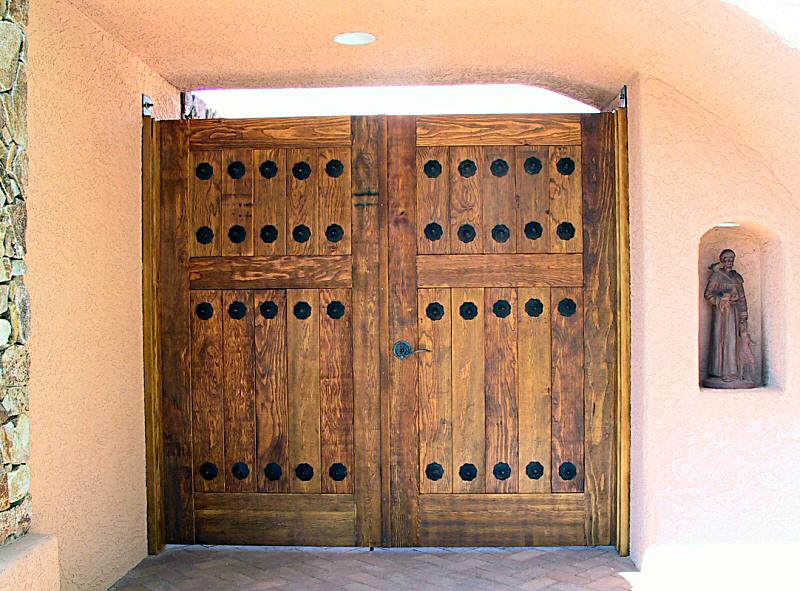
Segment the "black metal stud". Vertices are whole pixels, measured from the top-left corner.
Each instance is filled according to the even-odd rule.
[[[437,321],[444,317],[444,308],[439,302],[429,303],[426,309],[426,316],[433,321]]]
[[[511,305],[508,301],[504,300],[497,300],[493,305],[492,310],[495,315],[500,318],[505,318],[509,316],[511,312]]]
[[[309,227],[303,224],[301,224],[296,226],[292,231],[292,235],[294,240],[299,243],[305,243],[310,239],[311,235],[311,231]]]
[[[198,164],[195,170],[196,177],[203,181],[208,180],[213,176],[213,166],[207,162],[203,162]]]
[[[442,172],[442,167],[441,163],[437,160],[429,160],[423,165],[423,170],[425,174],[428,178],[436,178],[440,176]]]
[[[296,467],[295,472],[297,478],[302,481],[309,481],[313,478],[314,472],[313,468],[310,464],[306,463],[301,463]]]
[[[430,463],[426,466],[425,473],[427,478],[432,481],[438,481],[443,477],[444,473],[444,468],[438,463],[434,462]]]
[[[502,177],[506,175],[509,170],[509,166],[507,162],[503,159],[495,159],[491,164],[490,169],[493,176],[498,177]]]
[[[478,308],[476,304],[472,302],[465,302],[461,304],[459,309],[459,313],[462,318],[466,320],[471,320],[477,317],[478,313]]]
[[[273,243],[277,240],[279,232],[277,228],[273,225],[269,224],[262,227],[260,231],[260,236],[261,240],[265,243]]]
[[[465,243],[469,243],[473,241],[476,236],[476,232],[473,226],[469,224],[463,224],[458,228],[457,235],[460,241]]]
[[[437,241],[441,239],[443,232],[441,225],[435,222],[430,222],[432,223],[427,224],[424,230],[424,234],[427,239],[431,241]]]
[[[266,319],[273,319],[277,316],[278,312],[278,305],[273,301],[264,301],[259,307],[259,311],[262,317]]]
[[[537,221],[531,221],[526,224],[524,230],[525,234],[528,239],[532,240],[536,240],[542,236],[543,232],[543,228],[541,224]]]
[[[533,317],[539,317],[543,313],[544,309],[543,303],[539,299],[535,298],[531,298],[526,302],[525,306],[525,310],[528,316]]]
[[[345,465],[341,463],[335,463],[330,466],[328,473],[331,479],[335,481],[342,481],[346,478],[347,474],[347,469]]]
[[[204,462],[200,467],[200,474],[202,478],[208,481],[213,480],[218,474],[218,467],[214,463],[208,462]]]
[[[559,302],[558,306],[558,310],[561,315],[565,317],[569,317],[573,316],[576,312],[577,308],[575,301],[569,298],[564,298]]]
[[[526,474],[529,479],[536,480],[540,479],[544,473],[544,467],[539,461],[533,461],[528,463],[526,467]]]
[[[244,480],[249,476],[250,472],[249,468],[247,464],[243,462],[237,462],[232,466],[231,471],[232,475],[238,480]]]
[[[524,165],[524,169],[526,173],[531,175],[535,175],[540,173],[542,169],[542,163],[540,159],[534,156],[530,156],[525,160]]]
[[[227,171],[230,177],[236,180],[241,179],[245,175],[246,171],[246,166],[240,161],[235,161],[228,164]]]
[[[345,313],[345,307],[343,303],[339,301],[335,300],[330,302],[327,306],[326,311],[329,317],[333,319],[339,319],[343,317]]]
[[[208,244],[213,241],[214,233],[210,227],[206,226],[201,226],[203,227],[198,228],[195,234],[198,243],[203,244]]]
[[[294,316],[298,319],[303,320],[307,319],[311,316],[312,310],[310,304],[304,301],[301,301],[296,303],[293,309]]]
[[[568,176],[572,174],[575,170],[575,162],[571,158],[567,157],[563,157],[559,159],[556,165],[557,171],[564,176]]]
[[[247,308],[245,304],[240,301],[234,301],[229,305],[228,312],[230,317],[237,320],[244,318],[247,312]]]
[[[196,306],[195,311],[196,315],[202,320],[206,320],[210,319],[213,315],[214,310],[212,304],[206,302],[202,302]]]
[[[563,222],[558,225],[556,233],[561,240],[567,241],[573,238],[575,234],[575,228],[572,223],[568,222]]]
[[[506,462],[500,462],[494,465],[493,474],[497,480],[507,480],[511,475],[511,468]]]
[[[344,230],[340,225],[336,224],[330,224],[326,229],[325,233],[326,239],[330,242],[338,242],[342,240],[344,236]]]
[[[504,243],[508,241],[510,237],[510,230],[505,224],[499,224],[494,226],[491,233],[494,240],[499,243]]]
[[[282,469],[280,465],[276,463],[272,462],[268,463],[264,470],[265,475],[269,481],[276,481],[280,479],[282,475]]]
[[[259,168],[259,172],[263,178],[268,179],[274,178],[278,172],[278,166],[273,160],[267,160],[262,162]]]
[[[568,481],[574,479],[577,474],[577,470],[574,464],[570,462],[563,462],[559,467],[559,475],[563,480]]]
[[[467,159],[460,162],[458,169],[459,173],[462,177],[467,178],[471,177],[475,175],[477,171],[477,165],[471,160]]]
[[[459,474],[460,478],[464,481],[473,481],[477,476],[477,469],[472,463],[466,463],[461,466],[459,470]]]
[[[302,161],[294,164],[292,169],[292,173],[295,178],[299,180],[304,180],[308,178],[311,174],[311,167],[306,161]]]
[[[228,232],[228,236],[231,242],[238,244],[244,242],[247,233],[245,228],[242,226],[237,224],[230,227]]]
[[[327,162],[325,169],[328,176],[332,178],[337,178],[341,176],[344,172],[344,166],[342,162],[337,159],[332,159]]]

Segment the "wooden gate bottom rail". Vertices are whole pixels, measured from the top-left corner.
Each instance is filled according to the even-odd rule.
[[[352,257],[348,255],[327,255],[325,256],[245,256],[223,257],[202,257],[194,258],[189,261],[190,289],[285,289],[308,288],[352,288]]]
[[[583,255],[579,254],[465,254],[463,255],[422,255],[416,257],[418,282],[419,288],[444,287],[508,287],[583,286]]]

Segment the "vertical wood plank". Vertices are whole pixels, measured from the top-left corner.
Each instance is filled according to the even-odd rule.
[[[425,147],[417,149],[416,157],[417,193],[416,205],[417,209],[417,250],[419,254],[449,254],[450,232],[449,205],[449,183],[450,179],[449,164],[449,153],[447,147]],[[424,231],[429,224],[437,224],[441,230],[441,237],[435,240],[427,238]],[[430,161],[430,176],[426,173],[425,166]],[[438,169],[435,162],[442,168],[437,177]]]
[[[518,491],[518,404],[516,387],[517,345],[517,311],[516,290],[512,288],[485,288],[484,306],[486,375],[486,493],[509,493]],[[507,463],[511,470],[510,477],[503,479],[496,478],[493,471],[498,463]],[[501,301],[509,303],[512,309],[506,317],[498,317],[493,310],[495,304]]]
[[[194,491],[211,492],[221,492],[225,490],[224,418],[223,377],[223,317],[224,311],[221,291],[192,291],[190,296],[191,332],[191,383],[193,418],[192,426],[194,469]],[[200,467],[206,462],[214,464],[220,473],[210,481],[201,476]],[[213,315],[205,320],[200,318],[196,311],[201,303],[212,305]]]
[[[452,493],[452,420],[451,397],[451,324],[450,293],[448,289],[418,289],[418,314],[419,322],[417,348],[430,350],[417,353],[419,377],[419,451],[420,493]],[[432,463],[439,464],[444,471],[439,481],[426,477],[427,466]],[[439,319],[433,320],[428,314],[429,306],[431,316]],[[440,306],[444,314],[439,317]]]
[[[565,253],[583,253],[582,195],[581,146],[550,146],[549,154],[550,238],[550,252]],[[574,236],[567,238],[572,232],[560,236],[559,227],[563,224],[571,224],[574,229]]]
[[[516,253],[517,233],[517,212],[515,188],[515,156],[513,147],[497,146],[480,147],[481,159],[479,166],[483,223],[484,253]]]
[[[286,309],[286,292],[282,290],[263,290],[254,292],[254,305],[255,325],[254,330],[255,376],[257,453],[257,479],[259,492],[288,492],[291,473],[288,461],[288,411],[287,388]],[[264,471],[269,463],[275,463],[281,468],[282,474],[277,480],[270,480]],[[274,310],[270,302],[278,309],[273,318]]]
[[[320,366],[321,464],[320,468],[322,493],[353,493],[353,378],[352,331],[351,327],[352,309],[350,289],[324,289],[319,291],[319,308],[320,326],[319,330]],[[332,464],[341,463],[348,470],[344,480],[335,480],[329,472]],[[343,315],[338,318],[338,303],[344,307]]]
[[[458,254],[483,252],[483,227],[480,192],[481,188],[480,176],[487,171],[482,170],[481,148],[472,146],[465,147],[450,147],[450,244],[451,252]],[[463,176],[459,171],[459,165],[471,161],[477,168],[477,172],[471,176]],[[459,229],[463,226],[470,226],[474,231],[474,238],[470,239],[466,236],[459,240]]]
[[[190,369],[190,339],[188,265],[188,162],[187,121],[164,121],[159,123],[161,142],[161,207],[160,280],[159,299],[163,379],[162,384],[162,406],[163,414],[165,527],[167,543],[194,543],[193,489],[191,435]]]
[[[286,255],[287,234],[286,229],[286,157],[285,150],[275,149],[253,150],[252,170],[253,174],[253,231],[254,251],[256,255]],[[269,226],[273,226],[277,231],[277,237],[271,234]]]
[[[584,488],[584,435],[583,358],[584,354],[583,331],[583,296],[581,288],[551,288],[552,364],[552,451],[551,482],[552,492],[582,492]],[[571,463],[577,471],[573,479],[565,479],[560,476],[559,469],[565,463]],[[575,312],[568,316],[559,311],[561,305]]]
[[[515,151],[516,190],[518,205],[517,238],[517,253],[549,253],[550,236],[549,215],[550,204],[549,189],[549,147],[538,147],[518,146]]]
[[[224,291],[222,295],[223,361],[223,380],[225,416],[225,464],[224,468],[225,480],[225,490],[235,492],[255,492],[257,480],[255,456],[256,450],[255,423],[254,362],[253,358],[254,326],[253,293],[248,291]],[[249,471],[246,477],[241,479],[234,476],[233,469],[236,463],[245,463]],[[234,319],[230,314],[231,306],[244,304],[246,311],[244,318]]]
[[[223,150],[222,155],[222,226],[221,230],[222,254],[226,256],[245,255],[253,255],[253,170],[251,164],[253,159],[251,151],[243,149]],[[237,162],[243,164],[245,169],[243,176],[237,179],[231,175],[231,165]],[[234,241],[241,239],[231,235],[238,227],[244,228],[244,236],[239,243]]]
[[[484,321],[483,314],[484,288],[452,288],[451,293],[452,327],[452,375],[453,457],[452,468],[454,493],[481,493],[485,491],[485,367]],[[458,475],[463,464],[472,464],[478,470],[474,480],[464,480]],[[473,304],[479,313],[472,319],[463,318],[458,310],[465,304]]]
[[[550,293],[549,288],[519,288],[518,293],[518,352],[519,356],[518,377],[519,419],[519,493],[549,493],[551,489],[550,461],[551,455],[551,398],[550,391],[551,369],[551,316]],[[530,462],[538,462],[543,470],[540,476],[532,478],[526,473],[526,468]],[[536,476],[538,472],[532,471],[532,475]]]
[[[287,205],[287,254],[294,255],[314,255],[319,253],[320,230],[318,220],[317,178],[320,173],[318,166],[318,149],[292,149],[286,151]],[[298,241],[294,233],[303,226],[311,232],[306,242]],[[310,169],[310,174],[304,178],[297,178],[293,172],[293,168],[301,173],[305,163]]]
[[[301,493],[321,493],[320,436],[319,345],[319,315],[317,290],[311,289],[287,290],[287,333],[289,432],[289,464],[290,491]],[[309,464],[313,469],[313,477],[307,481],[302,481],[297,477],[296,470],[299,464]],[[296,318],[295,306],[304,302],[311,306],[311,315],[305,319]]]
[[[188,176],[190,188],[190,220],[189,235],[190,256],[219,256],[221,252],[222,237],[221,232],[221,187],[224,172],[221,167],[221,155],[219,151],[191,152]],[[203,227],[211,228],[213,235],[212,240],[206,244],[201,243],[197,238],[197,231]],[[201,164],[205,166],[211,166],[212,174],[209,179],[201,179],[198,175],[198,171],[205,172],[204,168],[198,169]]]
[[[318,149],[319,223],[319,250],[320,254],[338,255],[351,253],[351,148],[336,148],[326,147]],[[343,231],[342,237],[337,242],[336,225]],[[332,176],[340,173],[335,161],[341,162],[342,166],[340,176]]]

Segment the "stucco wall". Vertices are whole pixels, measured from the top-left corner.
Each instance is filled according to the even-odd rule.
[[[159,117],[178,116],[178,92],[66,2],[41,0],[31,5],[29,118],[31,175],[29,207],[29,273],[36,341],[31,346],[32,495],[34,499],[33,531],[57,534],[64,589],[104,589],[146,555],[146,532],[141,307],[141,93],[153,97]]]

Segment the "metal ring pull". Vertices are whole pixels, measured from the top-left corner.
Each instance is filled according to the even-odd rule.
[[[393,347],[393,353],[396,358],[403,360],[408,358],[417,353],[426,352],[432,352],[431,350],[423,348],[413,349],[411,345],[407,341],[401,340],[395,343]]]

